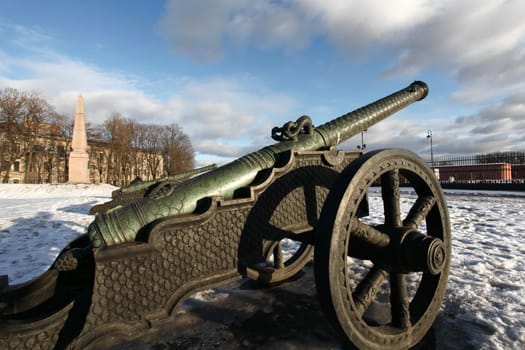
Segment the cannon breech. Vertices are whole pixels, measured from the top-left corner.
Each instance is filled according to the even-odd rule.
[[[186,171],[179,172],[174,174],[165,176],[159,179],[148,181],[142,181],[125,186],[120,189],[120,192],[127,193],[145,190],[149,188],[162,182],[169,181],[179,181],[201,173],[215,169],[217,167],[215,163],[210,165]]]

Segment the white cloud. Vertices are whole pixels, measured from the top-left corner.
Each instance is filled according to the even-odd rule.
[[[406,0],[385,2],[380,0],[361,1],[333,0],[317,1],[313,0],[263,1],[248,2],[240,0],[219,1],[209,0],[195,1],[171,0],[167,2],[164,15],[160,23],[160,29],[175,51],[203,61],[214,60],[222,57],[225,46],[232,43],[236,45],[249,45],[261,48],[278,48],[287,50],[303,48],[309,44],[313,36],[320,34],[324,35],[346,52],[355,52],[354,44],[365,45],[371,41],[382,41],[414,27],[428,19],[434,13],[436,5],[431,0]]]
[[[10,87],[25,91],[35,91],[43,94],[58,112],[68,115],[74,114],[75,103],[77,94],[83,94],[92,105],[92,122],[99,123],[106,119],[112,111],[118,111],[124,113],[139,110],[142,114],[147,115],[155,111],[152,107],[153,102],[134,86],[133,80],[121,74],[104,71],[100,68],[55,53],[51,53],[44,58],[23,58],[15,56],[7,56],[7,73],[0,77],[0,84],[4,87]]]
[[[241,155],[248,153],[253,150],[246,147],[232,145],[230,144],[225,144],[217,142],[211,139],[197,139],[194,145],[199,151],[198,152],[210,155],[210,154],[228,159],[229,158],[235,158]]]
[[[242,45],[246,44],[261,48],[275,48],[296,49],[305,47],[309,42],[311,29],[295,9],[288,1],[277,3],[266,1],[249,2],[242,0],[215,1],[211,0],[194,1],[172,0],[167,2],[165,14],[160,22],[160,31],[167,39],[174,50],[178,53],[186,55],[201,61],[211,61],[219,59],[224,55],[224,46],[231,45]]]
[[[319,31],[324,34],[341,49],[347,53],[354,54],[370,43],[390,41],[401,33],[412,29],[432,16],[436,6],[433,1],[425,0],[419,0],[383,1],[379,0],[361,1],[334,0],[322,1],[310,0],[302,1],[294,1],[294,5],[301,11],[315,24],[319,25]]]
[[[424,154],[428,143],[423,140],[428,131],[419,123],[415,123],[407,117],[408,113],[402,111],[390,117],[371,127],[364,133],[363,138],[367,150],[397,147],[408,148],[416,152]],[[346,142],[340,147],[343,149],[356,149],[361,143],[361,135],[359,134]]]
[[[525,130],[525,93],[517,93],[504,99],[498,104],[485,108],[474,114],[456,118],[454,122],[454,127],[467,130],[467,135],[472,138],[477,137],[485,137],[494,141],[503,140],[505,141],[495,146],[499,150],[503,148],[514,148],[517,144],[521,147],[525,146],[525,140],[523,136],[523,130]]]
[[[525,87],[525,22],[522,17],[525,12],[525,1],[494,0],[481,2],[476,0],[443,0],[438,2],[429,0],[368,1],[346,0],[301,0],[248,2],[239,0],[225,1],[194,1],[170,0],[161,24],[162,31],[176,51],[199,60],[214,60],[223,56],[225,48],[232,44],[264,48],[299,49],[307,46],[315,36],[323,36],[332,43],[346,56],[364,58],[374,55],[381,55],[386,58],[391,57],[391,66],[384,69],[384,76],[403,75],[416,76],[426,68],[443,69],[461,84],[460,89],[453,94],[453,98],[475,102]]]
[[[177,78],[177,88],[172,95],[159,99],[144,92],[138,87],[144,85],[139,77],[119,72],[108,71],[94,65],[60,54],[46,47],[40,47],[27,37],[17,41],[28,43],[26,52],[21,55],[0,51],[2,62],[0,66],[0,89],[10,87],[25,91],[35,91],[42,94],[60,113],[71,116],[75,113],[77,94],[83,94],[85,103],[86,121],[92,124],[100,124],[114,112],[118,112],[127,117],[141,122],[165,125],[173,123],[179,124],[192,140],[196,152],[202,157],[221,158],[237,157],[248,151],[260,147],[269,141],[269,135],[272,125],[271,118],[277,116],[284,118],[294,102],[291,98],[265,89],[260,82],[250,76],[236,76],[199,79],[189,77]],[[35,31],[18,29],[26,35]],[[17,40],[14,33],[13,40]]]
[[[168,38],[172,43],[173,49],[177,52],[184,54],[189,54],[202,59],[207,60],[216,59],[222,56],[221,40],[224,30],[224,22],[226,21],[230,2],[226,2],[214,1],[210,2],[184,1],[179,2],[167,1],[166,6],[166,13],[160,24],[160,29]]]
[[[239,11],[232,11],[230,19],[227,25],[227,37],[244,44],[255,43],[256,46],[263,48],[274,48],[297,49],[305,47],[309,42],[309,37],[313,29],[308,27],[300,14],[291,7],[286,6],[286,1],[281,7],[279,4],[271,2],[254,2],[252,7],[247,7],[239,9]]]
[[[428,67],[439,67],[450,72],[461,85],[460,90],[454,93],[454,98],[470,102],[476,102],[525,88],[525,70],[523,66],[525,59],[525,23],[522,19],[522,15],[525,11],[525,2],[515,1],[494,0],[481,3],[476,1],[449,2],[425,23],[418,27],[395,44],[404,49],[403,55],[397,54],[395,63],[387,73],[394,74],[402,74],[412,71],[416,66],[418,70]],[[394,53],[400,51],[394,47]]]
[[[483,145],[475,145],[490,150],[523,144],[523,137],[515,131],[525,128],[522,122],[524,96],[514,92],[525,89],[525,23],[521,17],[525,10],[525,2],[496,0],[485,2],[466,0],[379,2],[293,0],[248,2],[240,0],[210,1],[169,1],[160,28],[176,51],[202,61],[216,60],[223,56],[229,47],[244,45],[260,48],[295,50],[307,47],[315,36],[323,36],[345,54],[357,57],[381,53],[385,57],[391,57],[391,67],[385,67],[385,75],[415,75],[428,68],[440,68],[459,82],[460,88],[451,96],[465,101],[476,101],[514,94],[500,104],[469,115],[468,123],[449,125],[443,123],[434,129],[437,150],[445,152],[468,148],[473,133],[486,135]],[[298,116],[289,114],[295,103],[290,97],[265,89],[262,83],[249,76],[220,77],[201,79],[178,77],[176,93],[159,99],[144,92],[141,88],[149,83],[127,73],[111,71],[58,53],[51,49],[54,39],[46,33],[15,26],[16,31],[1,35],[10,38],[10,43],[25,50],[24,55],[12,55],[6,47],[0,48],[0,87],[11,87],[42,92],[60,112],[70,115],[74,113],[76,97],[80,92],[84,95],[88,120],[97,124],[116,111],[139,121],[162,124],[179,123],[193,140],[195,148],[202,156],[235,157],[271,142],[268,135],[273,125],[270,119],[277,117],[279,124]],[[414,126],[414,120],[398,116],[373,127],[366,136],[371,147],[401,146],[425,153],[428,147],[425,128]],[[354,148],[359,142],[352,140],[347,147]],[[496,121],[503,113],[509,118]],[[1,26],[0,31],[10,30]]]
[[[415,76],[428,68],[437,68],[447,70],[461,85],[460,89],[453,94],[454,98],[471,102],[475,102],[525,88],[525,23],[522,18],[525,11],[525,1],[516,1],[496,0],[481,2],[472,0],[460,1],[445,0],[437,2],[433,1],[374,1],[370,2],[344,1],[314,1],[298,2],[312,14],[320,13],[321,31],[345,53],[357,55],[379,53],[392,57],[392,65],[384,72],[385,76],[396,75],[404,75]]]

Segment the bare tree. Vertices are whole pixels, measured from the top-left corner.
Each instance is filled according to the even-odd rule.
[[[35,93],[25,94],[26,115],[24,116],[23,145],[26,152],[25,162],[26,164],[24,183],[28,183],[32,182],[41,183],[42,181],[44,159],[46,156],[46,149],[44,145],[38,144],[38,139],[44,136],[51,137],[57,134],[58,125],[54,122],[56,113],[53,107],[44,99]]]
[[[102,138],[107,145],[108,151],[107,181],[115,185],[122,185],[129,182],[138,175],[147,173],[152,177],[156,177],[160,173],[161,155],[164,165],[163,173],[170,174],[194,168],[194,154],[192,145],[188,137],[176,123],[168,126],[152,125],[146,125],[124,117],[118,113],[114,113],[104,124],[103,131],[101,132]]]
[[[135,154],[133,151],[133,135],[135,122],[124,117],[119,113],[114,113],[104,124],[104,138],[108,145],[109,150],[108,155],[108,178],[109,182],[115,185],[121,186],[130,181],[131,175],[131,168],[132,160]]]
[[[25,94],[15,89],[7,88],[0,92],[0,127],[3,135],[1,153],[0,173],[3,172],[3,182],[8,182],[10,175],[11,167],[15,161],[21,157],[21,149],[20,145],[23,138],[24,120],[27,114]]]
[[[67,116],[60,114],[55,114],[56,122],[58,126],[58,133],[57,138],[64,141],[62,143],[58,143],[55,147],[55,153],[57,165],[62,165],[59,169],[63,170],[57,174],[57,182],[65,182],[68,180],[69,168],[68,159],[70,151],[72,139],[74,123],[74,116]]]
[[[25,158],[25,182],[41,181],[43,173],[43,165],[46,154],[45,149],[43,145],[38,145],[38,139],[44,136],[51,137],[58,133],[59,126],[54,122],[56,113],[53,107],[43,98],[38,94],[34,92],[30,93],[21,92],[15,89],[7,88],[0,92],[0,126],[2,133],[2,145],[0,157],[2,163],[0,169],[3,173],[3,182],[9,181],[11,165],[18,159]],[[38,164],[35,163],[35,158],[38,154]]]
[[[24,182],[63,182],[67,180],[69,155],[73,126],[73,118],[58,114],[46,100],[36,93],[26,93],[9,88],[0,91],[0,176],[5,183],[9,181],[11,169],[17,160],[25,160]],[[98,171],[98,180],[120,186],[130,182],[137,176],[158,177],[161,173],[170,174],[194,168],[194,153],[190,140],[179,125],[173,124],[166,126],[141,124],[118,113],[113,113],[102,126],[88,128],[88,138],[91,142],[90,153],[90,167]]]
[[[173,174],[177,172],[193,169],[194,167],[194,151],[189,137],[185,134],[180,126],[176,124],[172,124],[164,128],[161,135],[162,153],[164,160],[164,166],[166,174]]]
[[[160,172],[161,162],[159,156],[162,152],[162,148],[161,137],[163,127],[158,125],[146,125],[145,128],[144,151],[146,152],[147,156],[146,160],[148,168],[149,173],[154,176]]]
[[[132,140],[131,144],[132,148],[131,150],[132,158],[131,156],[132,168],[134,169],[134,173],[132,174],[134,178],[140,175],[145,173],[145,161],[147,156],[145,151],[146,129],[146,125],[137,122],[133,120],[129,121],[133,124],[132,133]]]

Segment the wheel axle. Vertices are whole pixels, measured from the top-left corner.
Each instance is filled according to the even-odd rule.
[[[436,237],[428,236],[416,231],[409,231],[404,236],[400,245],[400,251],[401,265],[409,272],[420,272],[429,273],[433,275],[439,274],[442,270],[447,259],[445,246],[442,240]]]

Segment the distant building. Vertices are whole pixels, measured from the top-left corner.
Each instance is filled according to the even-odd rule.
[[[517,164],[512,166],[512,178],[515,179],[525,179],[525,164]]]
[[[485,153],[440,155],[427,163],[433,170],[442,185],[446,185],[451,188],[470,188],[475,189],[492,188],[496,189],[498,186],[487,186],[483,187],[483,185],[494,185],[509,184],[508,189],[524,190],[525,178],[525,151],[521,150],[516,150],[512,151],[498,151]],[[460,187],[467,184],[476,186]]]
[[[68,182],[69,170],[69,155],[71,151],[71,140],[66,138],[54,136],[46,136],[37,138],[37,143],[32,147],[33,161],[28,169],[27,165],[28,149],[24,148],[22,144],[17,144],[19,157],[10,165],[9,178],[5,179],[4,175],[9,165],[5,160],[0,163],[0,179],[2,183],[63,183]],[[87,151],[88,159],[89,183],[108,183],[119,186],[129,183],[138,176],[143,180],[153,180],[163,176],[163,157],[159,154],[153,154],[141,151],[137,151],[133,160],[127,169],[119,169],[117,177],[113,171],[115,166],[111,159],[111,151],[107,144],[99,141],[88,141]],[[0,125],[0,151],[9,151],[9,145],[1,142],[3,133]],[[150,164],[153,157],[157,165],[154,170]]]
[[[26,123],[19,128],[20,132],[15,142],[6,135],[8,129],[6,124],[0,124],[0,182],[5,183],[61,183],[68,182],[71,175],[76,177],[70,182],[79,183],[107,183],[119,186],[127,184],[138,177],[145,181],[159,178],[163,176],[164,167],[162,155],[135,149],[126,149],[126,161],[122,162],[122,155],[117,159],[109,144],[99,141],[88,141],[84,125],[83,135],[75,139],[64,135],[63,131],[59,125],[48,124],[30,125]],[[83,101],[78,97],[76,118],[81,114],[83,123]],[[39,130],[35,137],[34,130]],[[29,129],[34,131],[31,136]]]
[[[494,182],[503,181],[505,182],[513,180],[513,166],[509,163],[490,163],[488,164],[464,165],[455,165],[435,167],[435,171],[441,181],[456,182]]]

